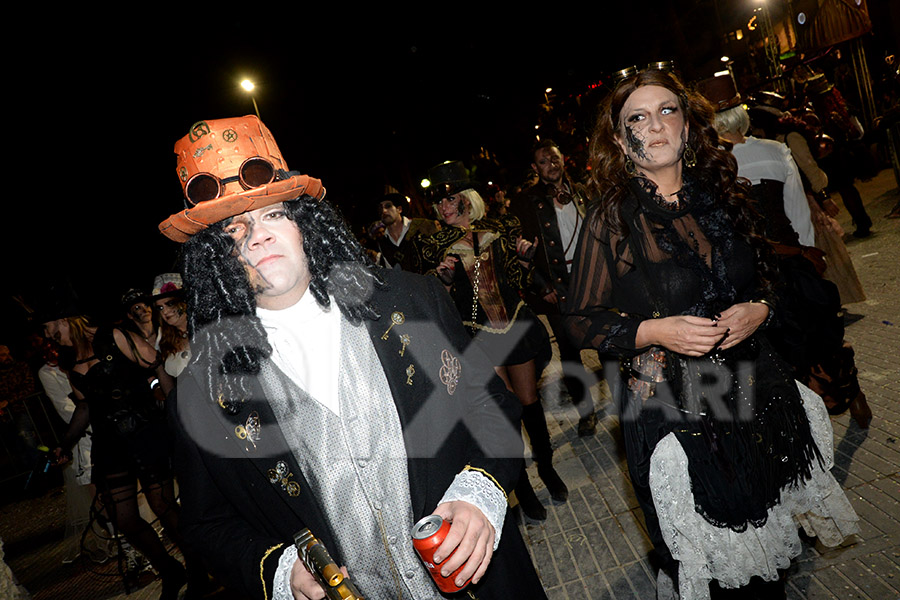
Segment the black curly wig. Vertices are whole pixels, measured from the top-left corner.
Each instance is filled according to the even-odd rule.
[[[238,413],[249,391],[244,376],[259,374],[262,360],[271,355],[272,350],[263,327],[256,314],[256,294],[238,257],[234,240],[222,230],[231,219],[227,219],[191,237],[184,247],[182,267],[187,302],[188,330],[194,362],[205,376],[211,398],[232,414]],[[341,215],[329,202],[306,195],[283,204],[287,215],[303,234],[303,246],[311,279],[308,290],[320,306],[328,308],[333,300],[346,318],[353,323],[359,323],[364,319],[377,319],[380,315],[372,299],[372,290],[386,286],[384,279],[351,232]]]

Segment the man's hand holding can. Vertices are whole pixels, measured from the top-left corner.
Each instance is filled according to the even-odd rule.
[[[445,592],[453,592],[462,589],[470,582],[478,583],[486,571],[492,557],[495,535],[494,528],[484,514],[475,506],[463,501],[454,501],[438,505],[432,516],[422,520],[413,527],[414,546],[428,568],[440,589]],[[436,522],[425,525],[426,520],[440,517]],[[430,536],[417,538],[417,530],[419,535],[434,531]]]

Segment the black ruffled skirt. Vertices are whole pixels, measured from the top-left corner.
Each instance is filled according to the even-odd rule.
[[[715,361],[695,358],[688,362],[701,372],[701,387],[708,398],[698,399],[695,394],[686,402],[682,396],[683,386],[664,381],[656,386],[648,399],[637,393],[633,385],[625,385],[620,399],[621,423],[632,483],[647,522],[649,533],[659,555],[666,562],[669,554],[661,535],[649,483],[651,457],[657,444],[671,432],[675,435],[688,458],[688,469],[697,512],[715,527],[726,527],[738,532],[765,524],[768,510],[779,502],[782,488],[809,477],[815,460],[821,460],[806,417],[800,395],[790,369],[774,352],[765,337],[753,336]],[[671,378],[674,369],[666,368],[666,373]],[[631,372],[623,370],[623,375],[631,377]]]
[[[514,321],[502,330],[480,327],[474,329],[473,340],[486,354],[494,366],[505,366],[521,364],[534,359],[538,379],[552,357],[552,350],[547,329],[527,306],[522,304]],[[473,329],[469,328],[471,334]]]

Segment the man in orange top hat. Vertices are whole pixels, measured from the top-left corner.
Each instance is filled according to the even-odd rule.
[[[505,518],[508,496],[522,463],[522,441],[517,429],[519,404],[494,375],[489,362],[472,347],[451,301],[436,279],[374,266],[331,204],[320,181],[288,169],[269,130],[254,116],[199,122],[176,144],[177,172],[185,193],[185,208],[162,222],[160,231],[184,245],[183,273],[193,360],[181,375],[168,407],[177,434],[176,463],[181,492],[185,539],[209,559],[209,567],[223,582],[254,598],[323,598],[324,592],[299,561],[292,543],[294,533],[309,527],[366,597],[440,598],[440,594],[412,546],[410,531],[415,521],[434,513],[453,524],[435,559],[446,574],[464,566],[458,577],[478,598],[545,597],[516,524]]]

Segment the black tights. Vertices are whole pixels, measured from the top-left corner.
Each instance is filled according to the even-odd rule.
[[[131,545],[148,559],[153,566],[161,573],[172,568],[174,560],[169,554],[165,546],[151,525],[141,517],[138,505],[136,479],[127,473],[118,473],[107,476],[104,481],[105,487],[104,502],[107,513],[114,523],[118,531],[122,533]],[[143,485],[142,489],[149,506],[160,521],[168,537],[178,546],[182,547],[178,526],[178,508],[175,497],[173,480],[169,478],[164,480]]]

